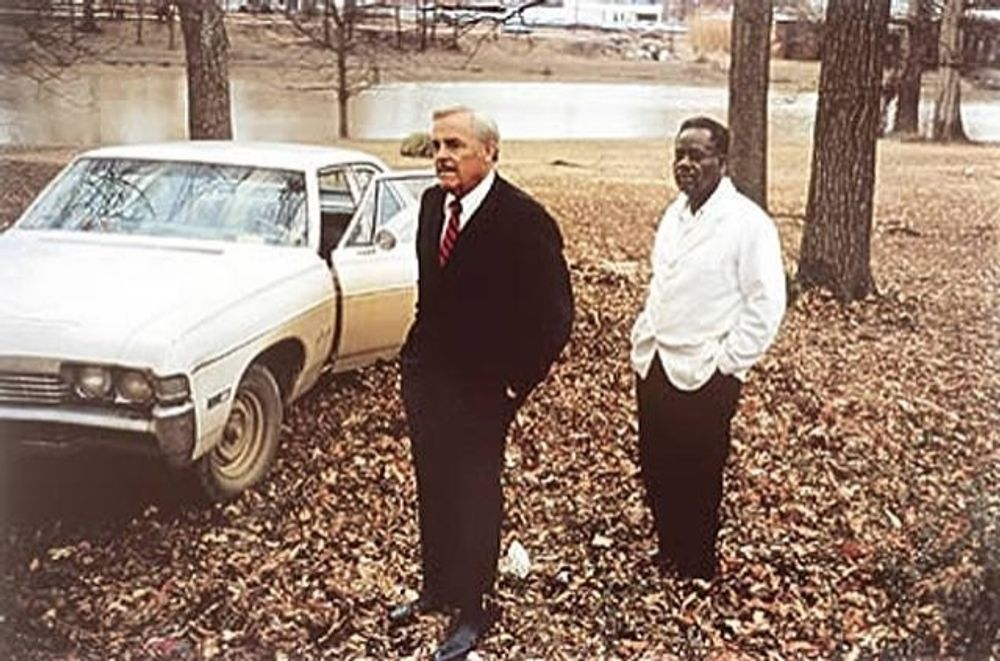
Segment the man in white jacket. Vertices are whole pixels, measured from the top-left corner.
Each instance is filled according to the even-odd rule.
[[[785,281],[777,230],[772,220],[757,204],[737,191],[725,172],[729,135],[724,125],[704,116],[683,121],[675,143],[673,174],[681,193],[661,219],[652,252],[653,271],[647,301],[632,330],[631,362],[638,376],[639,440],[641,472],[659,543],[658,563],[663,571],[674,569],[683,577],[714,578],[717,566],[716,548],[723,469],[729,452],[731,423],[747,373],[774,340],[785,309]]]

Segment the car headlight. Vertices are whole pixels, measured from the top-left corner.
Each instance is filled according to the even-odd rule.
[[[153,387],[144,372],[133,370],[123,370],[118,372],[116,380],[116,388],[118,393],[121,398],[131,403],[137,403],[144,404],[152,400],[154,392]]]
[[[99,366],[79,366],[75,372],[74,382],[77,393],[81,396],[88,399],[107,399],[112,395],[113,381],[110,368]]]
[[[166,404],[176,404],[186,401],[190,396],[190,389],[188,380],[185,375],[174,375],[174,376],[158,378],[155,383],[155,392],[157,400],[161,403]]]

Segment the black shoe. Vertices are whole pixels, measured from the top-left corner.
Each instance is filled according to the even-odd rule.
[[[434,661],[455,661],[465,658],[467,654],[473,650],[497,618],[494,613],[482,609],[478,609],[472,612],[461,611],[456,617],[447,637],[436,651],[433,657]]]
[[[432,612],[436,612],[442,610],[442,605],[434,598],[421,594],[417,599],[397,605],[390,610],[388,614],[388,618],[390,625],[402,625],[413,621],[420,615]]]
[[[666,578],[676,578],[679,574],[675,560],[671,557],[659,551],[654,557],[654,563],[661,577]]]
[[[699,579],[705,581],[711,581],[715,578],[717,571],[716,562],[713,560],[708,561],[702,560],[694,560],[696,561],[678,562],[676,566],[678,575],[682,578],[687,579]]]

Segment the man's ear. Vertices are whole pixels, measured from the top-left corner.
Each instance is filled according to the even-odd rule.
[[[499,144],[495,142],[490,142],[485,144],[488,160],[493,163],[498,162],[499,158]]]

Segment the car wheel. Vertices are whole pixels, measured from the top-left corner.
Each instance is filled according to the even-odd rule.
[[[220,442],[200,459],[197,465],[201,487],[211,501],[224,501],[232,498],[259,481],[266,475],[276,455],[283,411],[279,388],[271,372],[263,366],[255,364],[249,367],[237,389]]]

